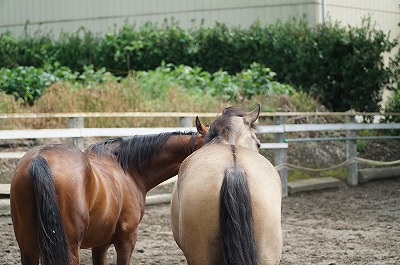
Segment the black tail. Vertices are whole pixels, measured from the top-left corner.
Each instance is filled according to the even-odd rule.
[[[220,193],[220,224],[221,242],[223,250],[224,262],[225,265],[255,265],[259,264],[255,239],[254,235],[252,211],[250,193],[245,171],[236,162],[235,148],[232,146],[234,158],[234,165],[226,169]]]
[[[68,265],[69,261],[68,250],[65,233],[58,204],[56,197],[55,188],[50,168],[46,160],[42,156],[37,156],[31,160],[30,165],[29,172],[32,178],[36,202],[38,226],[38,235],[40,252],[40,258],[43,265]]]

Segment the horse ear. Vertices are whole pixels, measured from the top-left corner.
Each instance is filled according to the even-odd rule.
[[[257,104],[257,105],[254,110],[253,110],[244,117],[245,122],[250,123],[248,124],[252,124],[255,123],[259,116],[260,112],[260,104]]]
[[[198,116],[196,116],[196,126],[197,130],[200,134],[204,136],[205,135],[206,135],[209,129],[206,126],[202,124]]]

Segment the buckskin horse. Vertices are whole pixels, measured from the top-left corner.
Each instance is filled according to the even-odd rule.
[[[171,203],[171,223],[175,241],[182,250],[189,265],[254,265],[279,264],[282,251],[281,208],[281,183],[279,174],[272,164],[263,156],[258,153],[258,148],[260,143],[255,134],[255,123],[259,115],[260,108],[259,104],[252,112],[246,113],[237,108],[227,108],[214,122],[209,129],[203,147],[184,160],[180,167],[177,181],[174,186]]]
[[[51,145],[36,147],[27,152],[18,164],[12,181],[10,196],[11,215],[16,238],[20,249],[22,265],[44,264],[51,265],[80,264],[79,248],[92,248],[93,264],[106,264],[106,253],[111,244],[115,245],[118,265],[129,264],[137,237],[137,227],[144,214],[146,193],[161,182],[176,175],[182,161],[189,155],[202,146],[207,129],[196,117],[197,134],[176,132],[153,135],[139,135],[124,139],[120,138],[105,140],[91,146],[84,152],[76,148],[63,145]]]

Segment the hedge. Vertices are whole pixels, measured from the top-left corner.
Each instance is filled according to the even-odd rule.
[[[383,64],[383,54],[392,50],[397,44],[397,40],[390,40],[388,35],[374,28],[369,19],[365,20],[361,27],[345,27],[337,23],[328,23],[314,27],[310,26],[302,19],[263,25],[258,21],[248,28],[230,27],[224,24],[218,23],[211,27],[200,26],[195,29],[183,29],[176,23],[159,26],[149,22],[142,27],[126,24],[118,30],[102,35],[96,35],[82,28],[74,33],[62,33],[58,39],[40,31],[31,36],[25,35],[17,38],[10,33],[0,34],[0,67],[30,66],[41,67],[57,62],[76,71],[82,71],[85,65],[93,65],[96,69],[104,67],[109,71],[117,75],[126,75],[132,70],[153,70],[160,66],[163,61],[177,65],[187,65],[193,67],[200,67],[204,70],[212,73],[222,69],[232,74],[241,72],[255,62],[278,73],[277,81],[293,85],[297,89],[309,93],[330,109],[334,111],[345,111],[351,109],[358,111],[378,111],[383,88],[391,88],[392,71]]]

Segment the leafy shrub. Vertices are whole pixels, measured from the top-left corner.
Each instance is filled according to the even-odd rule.
[[[32,105],[35,99],[40,97],[44,88],[48,86],[54,82],[58,80],[58,78],[42,69],[37,68],[33,67],[26,67],[21,66],[11,69],[4,68],[0,69],[0,87],[5,93],[14,95],[15,97],[20,99],[24,102]]]
[[[394,92],[393,96],[389,101],[385,109],[385,112],[389,112],[393,113],[395,112],[400,113],[400,88]],[[391,117],[388,117],[387,121],[390,122],[400,122],[400,116],[395,116]]]
[[[93,64],[95,69],[105,68],[118,76],[126,76],[130,70],[141,71],[155,69],[164,61],[178,65],[185,65],[211,73],[223,84],[229,84],[224,88],[213,87],[218,90],[226,90],[229,97],[240,91],[239,97],[248,97],[246,93],[252,94],[254,89],[240,88],[230,85],[226,75],[233,75],[241,72],[253,62],[257,62],[263,67],[268,67],[279,73],[275,80],[295,86],[297,90],[309,93],[333,111],[345,111],[351,109],[358,111],[378,111],[382,88],[392,88],[393,71],[383,64],[383,54],[392,50],[397,44],[397,40],[392,40],[380,30],[376,30],[370,20],[365,20],[361,27],[344,27],[337,23],[329,23],[311,28],[304,19],[294,19],[290,21],[264,25],[258,22],[246,29],[232,27],[219,23],[211,27],[200,26],[196,29],[183,30],[176,22],[159,26],[150,22],[140,28],[127,24],[120,29],[99,37],[81,28],[75,33],[63,33],[57,41],[48,34],[38,33],[32,36],[25,35],[17,40],[10,33],[0,34],[0,66],[13,67],[20,65],[42,67],[59,62],[75,71],[84,72],[83,66]]]
[[[94,55],[96,52],[96,45],[99,41],[99,37],[91,32],[84,29],[85,28],[81,28],[77,31],[72,33],[64,32],[61,33],[59,38],[54,44],[54,49],[57,51],[55,57],[54,55],[54,60],[46,60],[45,66],[47,64],[52,64],[56,62],[60,65],[66,66],[71,69],[81,72],[84,71],[84,67],[88,65],[92,65],[94,61]]]
[[[364,27],[344,29],[337,24],[319,27],[315,33],[315,44],[313,47],[314,51],[310,50],[315,65],[323,66],[317,71],[315,67],[310,71],[314,76],[307,81],[303,75],[303,81],[297,81],[305,84],[304,90],[319,99],[321,103],[333,110],[338,111],[345,111],[352,109],[359,111],[368,111],[372,112],[379,111],[380,107],[379,103],[382,99],[382,90],[390,86],[390,69],[384,66],[383,58],[383,54],[390,51],[397,42],[391,42],[385,34],[381,31],[375,30],[371,24],[370,20],[364,20]]]
[[[190,32],[179,27],[177,23],[173,23],[162,28],[158,27],[153,23],[147,23],[138,29],[134,26],[127,24],[123,25],[118,32],[109,32],[103,38],[99,40],[94,58],[95,65],[99,65],[113,70],[116,74],[125,75],[131,70],[147,70],[157,68],[164,60],[170,63],[189,64],[194,62],[188,55],[194,52],[192,46],[195,41],[192,34]]]
[[[252,63],[249,69],[243,71],[236,76],[242,88],[242,92],[243,96],[249,99],[256,95],[279,94],[290,94],[295,91],[293,87],[289,85],[281,83],[273,79],[278,75],[269,68],[262,67],[259,63]]]
[[[13,36],[10,32],[0,33],[0,66],[3,66],[9,68],[14,67],[18,65],[17,58],[18,53],[16,47],[19,45],[18,42]]]
[[[230,75],[227,71],[220,70],[214,73],[210,73],[199,67],[193,67],[182,65],[176,66],[172,64],[163,64],[154,71],[137,71],[136,75],[142,88],[151,92],[152,97],[164,97],[168,87],[175,85],[185,88],[189,93],[206,94],[219,97],[225,100],[240,102],[244,99],[250,99],[256,95],[262,95],[278,93],[279,94],[289,94],[295,91],[291,86],[272,80],[277,75],[268,68],[263,67],[257,63],[253,63],[249,68],[235,75]]]
[[[92,88],[99,84],[105,83],[108,82],[112,82],[121,80],[121,77],[116,77],[111,73],[107,71],[105,67],[95,70],[93,65],[89,65],[91,66],[84,66],[83,69],[85,71],[78,76],[77,81],[78,82],[74,82],[89,88]]]
[[[40,98],[45,88],[58,81],[65,81],[74,84],[76,87],[82,85],[89,88],[93,87],[98,84],[111,81],[117,81],[121,78],[114,76],[104,68],[102,68],[96,71],[93,66],[85,66],[83,73],[74,72],[70,69],[66,67],[57,67],[57,63],[55,67],[47,66],[44,68],[36,68],[32,66],[27,67],[21,66],[12,69],[4,68],[0,68],[0,91],[3,91],[8,94],[13,95],[24,103],[32,105],[36,99]]]

